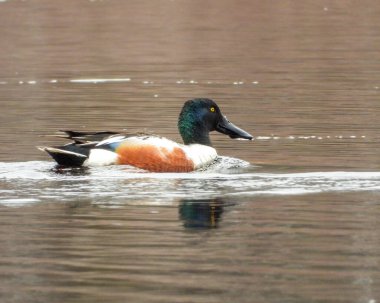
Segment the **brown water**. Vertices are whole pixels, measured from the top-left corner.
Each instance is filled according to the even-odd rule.
[[[101,0],[86,1],[0,0],[0,143],[0,302],[337,302],[380,303],[380,162],[379,107],[380,87],[380,3],[373,1],[198,1],[177,0],[133,1]],[[222,158],[209,170],[188,174],[163,174],[137,173],[124,167],[111,167],[82,170],[56,170],[48,157],[35,149],[36,145],[62,143],[57,139],[42,136],[60,129],[114,130],[149,131],[180,141],[176,126],[177,116],[184,101],[194,97],[208,97],[216,100],[230,120],[256,136],[253,142],[235,141],[219,134],[212,135],[214,144]]]

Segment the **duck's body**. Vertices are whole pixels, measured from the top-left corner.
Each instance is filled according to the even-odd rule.
[[[63,146],[51,147],[39,147],[55,159],[58,164],[66,166],[93,166],[119,164],[129,165],[149,171],[156,172],[190,172],[208,165],[217,158],[217,151],[211,146],[208,131],[216,130],[229,135],[233,138],[253,139],[250,135],[232,124],[221,114],[219,109],[213,101],[208,99],[196,99],[186,102],[181,112],[178,124],[179,129],[185,144],[179,144],[169,139],[150,135],[123,135],[112,132],[82,132],[64,131],[64,137],[73,140],[74,142]]]
[[[187,172],[195,170],[209,164],[215,160],[217,156],[216,150],[211,147],[199,144],[182,145],[168,139],[155,136],[134,136],[114,135],[98,143],[94,142],[74,143],[59,147],[42,147],[41,149],[49,153],[59,164],[67,166],[100,166],[117,164],[120,165],[129,165],[146,170],[156,172]],[[94,134],[92,133],[80,133],[82,138]]]

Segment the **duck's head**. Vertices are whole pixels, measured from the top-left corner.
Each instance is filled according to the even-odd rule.
[[[209,136],[209,132],[213,131],[217,131],[226,135],[233,139],[240,138],[250,140],[253,138],[250,134],[231,123],[221,112],[217,104],[212,99],[199,98],[186,101],[179,116],[178,125],[179,131],[185,144],[192,144],[196,143],[211,146],[211,142]]]

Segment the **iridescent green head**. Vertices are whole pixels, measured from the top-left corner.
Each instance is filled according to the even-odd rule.
[[[210,140],[209,133],[215,130],[221,133],[228,135],[232,138],[241,138],[251,140],[252,136],[248,133],[232,124],[221,112],[217,104],[213,100],[204,98],[199,98],[186,101],[179,116],[178,124],[178,128],[183,140],[186,145],[191,144],[201,144],[210,146],[212,145]]]

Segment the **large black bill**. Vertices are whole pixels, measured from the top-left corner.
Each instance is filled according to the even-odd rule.
[[[217,124],[216,131],[228,135],[229,137],[234,139],[239,138],[250,140],[254,139],[253,138],[252,135],[251,135],[245,131],[239,128],[232,123],[224,116],[223,117],[219,123]]]

